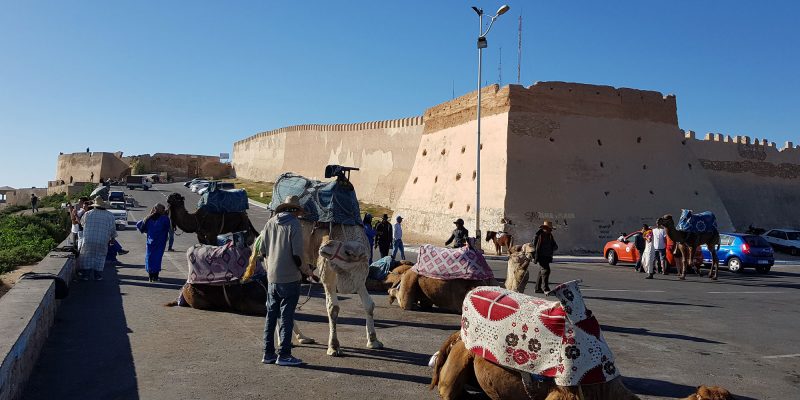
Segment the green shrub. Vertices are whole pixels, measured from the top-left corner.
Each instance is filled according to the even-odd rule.
[[[51,250],[64,240],[68,234],[70,226],[69,217],[65,211],[41,212],[33,215],[14,215],[8,214],[0,215],[0,274],[13,270],[17,266],[30,264],[40,261]]]
[[[82,191],[71,197],[71,200],[76,200],[80,198],[81,197],[86,197],[88,198],[97,186],[97,184],[92,183],[88,183],[83,187]]]
[[[66,193],[61,193],[45,196],[40,199],[38,204],[39,208],[52,207],[57,209],[61,207],[61,204],[65,203],[68,201]]]

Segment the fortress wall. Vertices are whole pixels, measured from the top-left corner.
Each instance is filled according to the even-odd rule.
[[[800,228],[800,211],[797,206],[800,202],[800,149],[788,141],[780,148],[765,139],[752,138],[744,136],[731,136],[718,134],[705,134],[706,140],[687,140],[687,145],[698,159],[698,164],[708,177],[721,197],[726,208],[731,216],[734,227],[741,231],[746,230],[749,225],[766,228],[781,227],[791,227]],[[686,135],[691,138],[692,133]]]
[[[201,177],[217,178],[221,178],[230,176],[230,165],[220,162],[219,156],[161,153],[156,153],[152,155],[147,154],[141,155],[129,156],[124,158],[125,162],[131,165],[135,162],[141,164],[144,173],[166,173],[170,177],[177,180]]]
[[[331,164],[357,167],[362,170],[352,172],[351,177],[361,201],[387,206],[394,206],[408,178],[422,134],[423,123],[421,116],[404,119],[347,124],[322,125],[316,124],[293,126],[260,133],[235,143],[233,153],[233,165],[237,176],[246,179],[272,182],[282,173],[290,171],[311,178],[324,179],[324,166]]]
[[[128,165],[119,157],[115,153],[101,152],[60,154],[58,158],[56,176],[57,181],[63,180],[67,184],[74,182],[99,182],[101,178],[117,178],[124,177],[129,171]]]

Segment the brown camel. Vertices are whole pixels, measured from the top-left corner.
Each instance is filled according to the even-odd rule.
[[[507,273],[504,288],[523,294],[529,279],[529,273],[528,268],[532,260],[530,256],[533,251],[531,242],[526,244],[513,246],[509,248],[509,256]]]
[[[386,292],[391,288],[399,285],[402,275],[412,267],[415,263],[404,260],[399,262],[398,266],[393,269],[386,277],[384,280],[380,281],[367,278],[366,285],[368,291],[375,291]]]
[[[495,247],[497,256],[502,254],[502,248],[505,246],[510,255],[511,249],[514,245],[514,240],[512,235],[504,232],[487,231],[486,237],[485,239],[487,242],[492,241]],[[501,237],[499,233],[504,233]]]
[[[202,209],[197,210],[194,214],[190,213],[186,210],[184,202],[186,198],[178,193],[173,193],[168,197],[167,201],[169,205],[169,215],[173,225],[188,233],[196,233],[199,243],[210,245],[217,245],[217,235],[234,232],[247,231],[247,244],[250,246],[258,235],[258,231],[254,228],[249,219],[246,212],[242,212],[219,214],[209,213]]]
[[[712,264],[708,276],[713,280],[717,280],[719,266],[719,262],[717,253],[720,245],[720,236],[718,231],[694,233],[679,231],[675,228],[675,224],[671,215],[665,215],[657,220],[657,225],[664,227],[669,237],[675,244],[681,255],[681,259],[679,275],[679,279],[684,280],[687,267],[691,266],[699,276],[701,274],[694,263],[694,259],[692,256],[702,245],[706,245],[712,257]]]
[[[463,301],[468,292],[478,286],[500,286],[496,279],[476,280],[459,279],[447,280],[437,279],[421,275],[413,270],[409,270],[402,274],[399,287],[389,288],[389,301],[391,305],[396,299],[400,307],[406,310],[416,309],[429,310],[434,304],[441,310],[460,314]]]
[[[431,389],[437,386],[440,397],[446,400],[465,398],[464,384],[470,384],[481,388],[490,399],[499,400],[635,400],[640,398],[624,386],[621,378],[617,378],[605,383],[576,386],[558,386],[552,381],[537,382],[531,379],[529,375],[497,365],[469,351],[460,339],[460,332],[455,332],[448,338],[434,357]],[[727,390],[717,387],[700,386],[695,393],[684,400],[732,400],[733,398]]]

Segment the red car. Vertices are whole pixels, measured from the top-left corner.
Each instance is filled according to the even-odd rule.
[[[622,241],[618,240],[609,241],[604,247],[603,254],[610,265],[615,265],[619,262],[635,264],[641,256],[635,246],[635,240],[637,235],[641,235],[641,231],[636,231],[625,236]],[[672,252],[673,246],[673,242],[667,236],[667,247],[666,256],[668,264],[673,268],[675,261]],[[702,266],[702,252],[699,247],[695,254],[695,263]]]

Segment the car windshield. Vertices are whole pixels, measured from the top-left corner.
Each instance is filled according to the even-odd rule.
[[[112,203],[111,206],[111,208],[116,209],[125,209],[125,205],[121,203]]]
[[[786,233],[788,237],[788,240],[800,240],[800,232],[794,231],[787,231]]]
[[[769,247],[769,244],[763,237],[759,236],[746,236],[745,235],[744,240],[749,246],[756,247]]]

